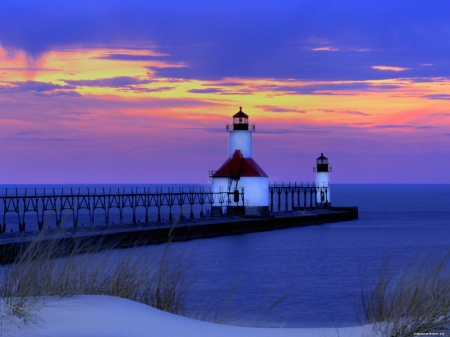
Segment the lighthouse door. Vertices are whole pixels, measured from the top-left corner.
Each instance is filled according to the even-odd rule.
[[[234,202],[238,203],[239,201],[239,192],[236,188],[236,190],[234,190],[233,195],[234,199]]]

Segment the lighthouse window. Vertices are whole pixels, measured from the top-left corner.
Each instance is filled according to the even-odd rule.
[[[234,124],[248,124],[248,119],[246,118],[239,117],[241,118],[234,118]]]

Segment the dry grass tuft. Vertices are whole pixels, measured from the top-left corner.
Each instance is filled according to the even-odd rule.
[[[439,329],[443,329],[450,324],[450,252],[437,261],[430,258],[424,258],[413,265],[404,269],[400,272],[395,272],[391,263],[385,263],[381,270],[379,278],[369,292],[364,285],[361,286],[362,314],[364,323],[374,324],[374,332],[387,336],[397,337],[406,336],[412,336],[416,333],[426,333]]]
[[[7,314],[25,318],[29,315],[37,299],[44,296],[58,296],[62,297],[82,294],[89,295],[96,294],[120,297],[143,303],[165,311],[177,314],[185,314],[186,306],[185,298],[190,284],[187,272],[189,268],[182,257],[177,258],[168,253],[167,247],[162,256],[149,256],[137,247],[125,250],[112,247],[106,249],[102,242],[90,242],[86,241],[70,247],[41,240],[37,240],[24,251],[15,263],[3,267],[3,277],[0,281],[0,298],[4,301]]]
[[[189,299],[196,304],[196,308],[187,309],[189,289],[194,280],[190,267],[190,260],[183,255],[173,255],[169,249],[171,241],[170,239],[161,255],[148,254],[149,249],[141,249],[143,242],[137,242],[134,248],[123,249],[115,248],[100,240],[81,240],[64,244],[55,240],[47,241],[41,237],[26,248],[14,263],[3,266],[3,274],[0,274],[0,331],[3,316],[12,315],[27,321],[32,319],[31,315],[40,298],[47,296],[63,297],[77,295],[109,295],[133,300],[172,313],[218,323],[232,322],[233,314],[229,301],[237,286],[237,282],[224,300],[213,295],[205,307],[206,298]],[[181,214],[173,223],[171,233],[181,218]],[[268,310],[275,306],[285,298],[280,298],[271,305]]]

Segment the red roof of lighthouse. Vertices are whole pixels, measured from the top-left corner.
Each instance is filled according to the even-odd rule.
[[[212,176],[213,178],[224,177],[230,177],[234,178],[241,177],[269,177],[256,162],[251,158],[244,158],[240,150],[236,150],[232,158],[229,158]]]

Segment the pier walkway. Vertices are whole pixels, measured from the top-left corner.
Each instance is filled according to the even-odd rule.
[[[321,224],[358,219],[358,207],[335,208],[304,210],[272,213],[269,217],[259,218],[249,218],[238,216],[224,216],[189,219],[179,217],[171,221],[155,221],[144,223],[108,226],[92,226],[69,228],[45,229],[41,231],[4,233],[0,237],[0,263],[8,263],[13,261],[19,252],[37,240],[53,242],[67,246],[74,246],[84,241],[89,242],[101,242],[102,245],[123,248],[139,245],[167,243],[169,239],[173,241],[181,241],[227,235],[233,235],[272,230]]]

